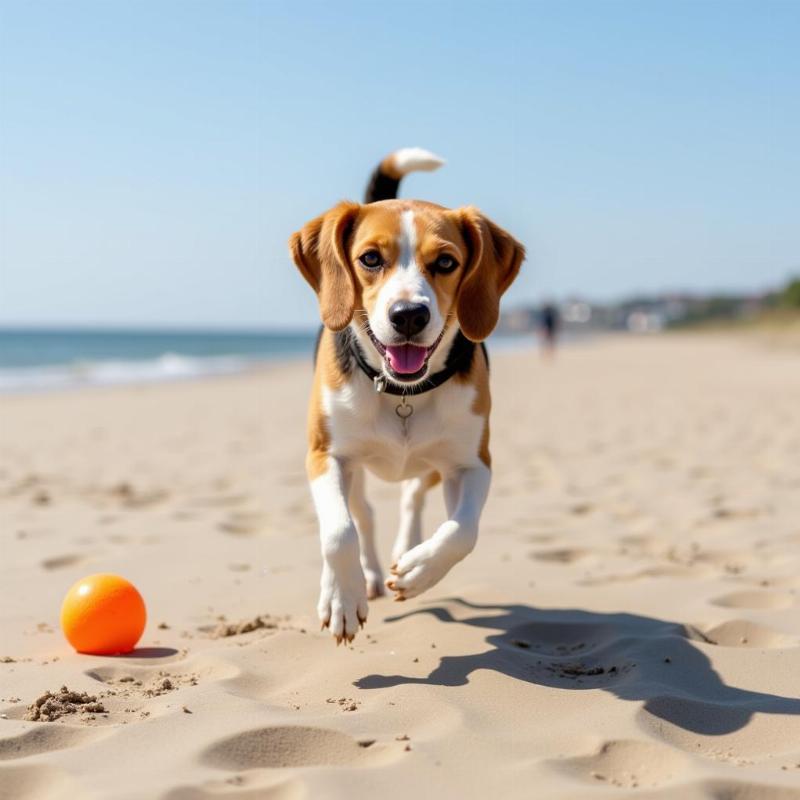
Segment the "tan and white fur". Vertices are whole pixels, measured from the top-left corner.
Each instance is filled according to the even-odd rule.
[[[476,546],[481,512],[490,487],[489,420],[490,402],[488,364],[482,343],[497,323],[500,297],[517,275],[525,255],[522,245],[472,207],[448,209],[427,202],[392,199],[402,176],[413,170],[437,168],[442,162],[436,156],[416,147],[390,154],[375,171],[365,204],[342,202],[290,237],[290,248],[294,262],[318,296],[324,328],[319,342],[309,411],[307,471],[319,523],[323,565],[318,612],[323,627],[329,627],[337,642],[351,641],[368,616],[368,600],[384,593],[384,584],[402,601],[429,589]],[[391,576],[385,583],[374,539],[373,513],[364,493],[366,469],[384,480],[402,482],[399,531],[393,548]],[[420,516],[426,491],[441,480],[448,518],[425,540]],[[386,385],[409,396],[376,391],[376,383],[352,359],[354,349]],[[414,393],[454,364],[458,367],[446,381],[423,393]],[[400,404],[413,406],[413,413],[403,420]]]

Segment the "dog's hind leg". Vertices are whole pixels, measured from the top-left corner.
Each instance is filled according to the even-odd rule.
[[[440,480],[440,476],[435,471],[425,475],[409,479],[402,482],[400,509],[400,521],[398,533],[392,552],[392,561],[395,565],[405,553],[420,543],[422,539],[422,514],[426,492]]]
[[[357,529],[360,545],[360,558],[366,581],[367,598],[372,599],[385,593],[384,581],[374,539],[374,514],[371,506],[366,499],[365,488],[365,471],[358,467],[353,473],[350,487],[349,506]]]

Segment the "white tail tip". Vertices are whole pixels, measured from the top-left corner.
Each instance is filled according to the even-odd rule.
[[[390,156],[394,167],[399,176],[403,176],[414,171],[433,171],[445,164],[445,160],[431,152],[422,148],[415,147],[403,148],[396,151]]]

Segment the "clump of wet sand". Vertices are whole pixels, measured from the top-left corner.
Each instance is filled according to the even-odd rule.
[[[261,629],[277,629],[279,620],[268,615],[258,615],[251,619],[230,623],[222,620],[210,634],[213,639],[230,637],[247,633]]]
[[[34,721],[51,722],[69,714],[82,713],[106,713],[106,709],[96,696],[83,692],[76,692],[69,690],[65,685],[58,692],[54,693],[48,690],[34,701],[29,707],[24,717],[25,721]]]

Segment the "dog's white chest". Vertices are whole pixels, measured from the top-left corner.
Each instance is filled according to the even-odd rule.
[[[435,470],[444,473],[476,464],[485,419],[472,411],[475,394],[474,386],[451,381],[427,393],[404,398],[375,391],[371,382],[357,375],[339,390],[324,390],[323,403],[330,427],[331,455],[355,460],[383,479],[391,481],[402,480]]]

